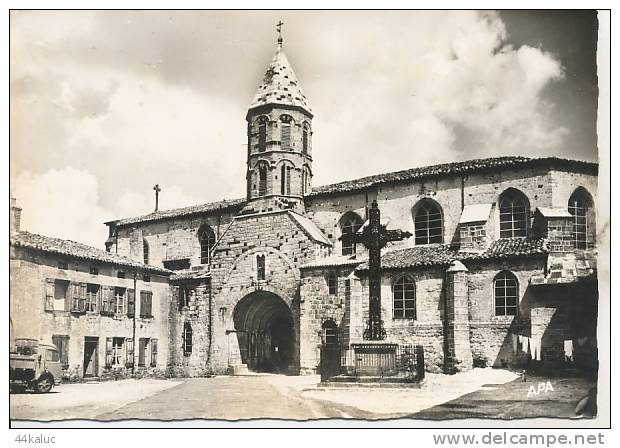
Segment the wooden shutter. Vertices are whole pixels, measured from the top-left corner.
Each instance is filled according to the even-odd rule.
[[[71,311],[72,309],[73,296],[74,294],[73,289],[74,285],[73,284],[68,282],[65,298],[65,311]]]
[[[108,369],[112,367],[113,359],[113,338],[108,337],[106,340],[105,364],[105,367]]]
[[[150,363],[151,367],[156,367],[157,365],[158,342],[158,339],[151,339],[151,361]]]
[[[132,338],[128,338],[127,340],[126,338],[126,363],[125,363],[128,368],[133,367],[134,363],[134,342]]]
[[[141,291],[140,296],[141,294],[140,307],[140,316],[143,317],[149,318],[153,316],[152,311],[152,292],[148,291]]]
[[[54,279],[48,278],[45,285],[45,311],[53,311],[54,309],[55,280]]]
[[[127,292],[127,314],[129,317],[133,317],[135,313],[135,291],[132,289],[128,289]]]
[[[145,364],[145,355],[146,341],[148,341],[144,338],[140,338],[139,341],[139,347],[138,362],[138,366],[144,366]]]

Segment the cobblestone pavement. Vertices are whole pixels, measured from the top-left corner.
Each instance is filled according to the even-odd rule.
[[[40,420],[83,419],[114,421],[131,419],[173,421],[189,419],[208,419],[243,420],[262,418],[304,420],[327,418],[384,419],[388,418],[447,419],[472,417],[485,418],[513,418],[542,416],[573,417],[576,403],[594,384],[590,381],[579,379],[550,379],[553,390],[539,391],[539,384],[547,384],[547,378],[529,378],[525,383],[512,372],[493,369],[475,369],[458,375],[428,375],[426,385],[421,389],[317,389],[318,376],[251,375],[231,377],[197,378],[173,380],[125,380],[114,382],[60,385],[52,394],[23,394],[11,395],[10,411],[12,419]],[[531,385],[538,391],[536,395],[529,394]]]
[[[290,377],[278,375],[230,376],[210,378],[194,378],[185,380],[181,385],[127,405],[113,411],[98,415],[96,419],[107,420],[132,419],[138,418],[168,420],[197,419],[215,419],[240,420],[262,418],[303,420],[325,418],[367,418],[369,413],[344,405],[306,398],[302,398],[300,392],[306,387],[314,387],[318,381],[318,377]]]

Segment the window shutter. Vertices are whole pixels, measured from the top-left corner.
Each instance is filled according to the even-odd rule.
[[[110,369],[112,365],[113,361],[113,338],[108,337],[106,340],[105,364],[106,369]]]
[[[45,290],[46,288],[45,299],[45,311],[54,311],[54,299],[55,287],[55,283],[54,279],[48,278],[46,281]]]
[[[126,340],[126,367],[133,367],[134,361],[134,344],[133,339],[129,338],[127,339]]]
[[[151,367],[156,367],[157,365],[158,342],[158,340],[156,339],[151,339],[151,364],[150,362]]]
[[[152,311],[152,292],[148,291],[140,291],[140,317],[144,317],[149,318],[153,316]]]
[[[74,285],[72,283],[68,283],[65,298],[65,311],[70,311],[72,310],[73,298],[74,293],[73,290]]]
[[[132,289],[128,289],[127,292],[127,315],[132,318],[135,314],[135,291]]]

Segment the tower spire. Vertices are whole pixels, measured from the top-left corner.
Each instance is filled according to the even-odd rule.
[[[278,34],[278,41],[277,39],[278,45],[278,49],[281,50],[282,50],[283,46],[283,40],[281,30],[281,28],[284,23],[280,20],[279,21],[276,26],[276,27]]]

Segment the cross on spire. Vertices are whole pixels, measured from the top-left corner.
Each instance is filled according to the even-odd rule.
[[[276,28],[278,33],[278,48],[281,50],[283,46],[283,40],[281,30],[283,24],[284,24],[281,20],[276,24]]]
[[[155,192],[155,211],[158,211],[158,205],[159,193],[162,191],[158,183],[153,188],[153,189]]]

